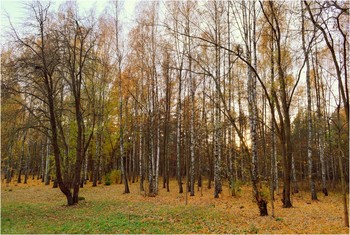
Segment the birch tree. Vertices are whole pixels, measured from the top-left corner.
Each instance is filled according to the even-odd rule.
[[[310,67],[309,54],[309,50],[306,49],[306,44],[305,25],[305,21],[304,10],[302,2],[301,2],[302,24],[302,30],[301,28],[302,36],[302,40],[303,50],[305,58],[306,64],[306,72],[307,94],[307,104],[308,126],[308,134],[307,147],[308,151],[307,155],[308,169],[308,175],[312,200],[317,200],[313,171],[312,152],[312,127],[311,106],[311,96]]]
[[[124,184],[124,193],[130,193],[128,182],[128,178],[127,173],[125,166],[125,160],[126,158],[124,150],[124,134],[123,111],[123,100],[122,73],[122,65],[124,54],[123,56],[123,51],[122,44],[120,40],[120,36],[121,28],[119,21],[120,7],[120,2],[116,0],[115,5],[115,27],[116,45],[117,67],[117,75],[119,94],[119,146],[120,154],[121,168],[122,176]]]

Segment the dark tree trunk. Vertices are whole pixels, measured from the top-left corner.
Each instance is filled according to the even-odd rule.
[[[129,187],[128,184],[127,170],[126,172],[124,161],[126,161],[126,157],[122,157],[124,158],[121,158],[122,164],[121,162],[122,172],[124,171],[124,173],[122,174],[124,185],[124,193],[130,193]]]
[[[6,176],[6,183],[10,183],[12,179],[12,177],[10,176],[12,176],[11,172],[10,167],[7,169]]]
[[[94,162],[92,171],[93,173],[92,177],[93,181],[93,182],[92,186],[95,187],[97,186],[98,176],[98,172],[99,166],[98,162],[97,164],[95,159],[93,162]]]
[[[27,166],[25,171],[24,178],[24,184],[27,184],[28,176],[28,171]]]
[[[265,199],[261,199],[257,201],[259,207],[260,215],[261,216],[268,216],[267,205],[267,201],[263,200]]]
[[[10,145],[9,156],[8,163],[8,167],[6,173],[6,182],[7,184],[11,182],[12,178],[11,170],[12,168],[12,142]]]
[[[57,125],[55,113],[54,100],[53,96],[54,98],[53,92],[50,88],[52,83],[52,79],[46,76],[45,79],[46,85],[48,92],[49,115],[50,119],[51,132],[51,142],[53,150],[54,158],[55,158],[56,176],[57,182],[60,189],[63,192],[67,199],[67,203],[68,205],[72,205],[74,204],[73,199],[71,192],[64,183],[63,180],[61,170],[60,151],[58,143]]]
[[[22,168],[20,168],[18,175],[17,183],[21,183],[21,178]]]
[[[58,183],[56,179],[54,179],[53,188],[57,188],[58,187]]]
[[[213,176],[213,162],[212,158],[214,151],[214,144],[211,144],[211,150],[209,154],[208,153],[209,167],[208,183],[208,189],[211,189]]]

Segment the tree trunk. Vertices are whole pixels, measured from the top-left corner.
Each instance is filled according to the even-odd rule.
[[[274,200],[275,200],[274,196],[275,182],[276,184],[275,177],[275,163],[276,161],[275,156],[276,158],[275,151],[275,144],[274,146],[275,138],[274,127],[274,123],[272,120],[271,125],[271,155],[270,174],[270,192],[271,210],[271,215],[274,219],[275,214],[274,209]],[[271,70],[273,70],[272,68]]]
[[[157,144],[156,157],[154,177],[154,194],[157,195],[158,193],[158,187],[159,171],[160,153],[160,128],[159,121],[160,123],[159,112],[159,106],[157,109],[157,126],[156,130],[157,140],[156,139]]]
[[[169,71],[170,55],[168,51],[166,51],[165,53],[166,59],[165,57],[164,72],[166,88],[166,99],[165,97],[166,105],[165,111],[164,130],[164,141],[163,145],[164,163],[164,173],[163,179],[164,177],[164,183],[163,187],[165,188],[166,185],[167,191],[168,193],[169,191],[169,160],[168,151],[169,145],[168,147],[169,137],[169,129],[170,113],[171,93],[170,76]]]
[[[209,153],[208,156],[209,167],[208,184],[208,189],[211,189],[211,186],[213,178],[213,168],[214,164],[213,161],[213,157],[215,153],[215,132],[212,136],[214,141],[212,141],[209,145],[209,142],[208,138],[206,139],[208,148],[210,147]],[[213,108],[211,112],[211,122],[214,123],[215,123],[214,115],[215,111],[215,106],[214,102],[212,102],[213,106],[212,106]],[[207,135],[209,131],[207,127]],[[213,96],[213,93],[212,94]]]
[[[191,100],[190,121],[190,160],[191,158],[190,165],[190,196],[194,196],[195,173],[195,145],[194,120],[194,115],[195,115],[194,111],[195,107],[194,92],[194,81],[192,75],[192,73],[190,73],[190,93]],[[189,62],[190,66],[189,69],[191,72],[191,58],[189,58]],[[189,47],[189,52],[190,50],[190,45]]]
[[[328,192],[326,184],[326,163],[324,158],[325,152],[325,145],[326,125],[323,115],[326,116],[325,113],[326,102],[325,97],[323,83],[319,75],[318,70],[318,60],[317,56],[318,50],[317,52],[317,47],[316,45],[315,62],[312,59],[313,69],[315,72],[315,83],[317,102],[317,111],[318,123],[319,125],[317,129],[318,129],[317,136],[318,134],[318,144],[319,154],[321,166],[322,187],[322,191],[326,197],[327,195],[328,197]]]
[[[233,146],[235,145],[235,141],[232,138],[232,126],[228,126],[228,165],[229,185],[231,197],[236,195],[235,190],[234,184],[233,159]],[[231,113],[231,107],[233,102],[232,87],[232,81],[231,60],[231,55],[229,52],[228,57],[228,96],[229,94],[228,101],[228,112]],[[230,51],[231,49],[231,41],[230,34],[231,36],[230,17],[230,3],[232,3],[228,1],[227,4],[227,28],[228,32],[227,47]],[[203,90],[203,123],[207,122],[206,121],[205,114],[205,90]],[[204,83],[203,85],[205,89],[205,77],[204,79]]]
[[[9,184],[11,182],[12,178],[11,170],[12,168],[12,156],[13,152],[12,149],[13,142],[11,141],[9,148],[9,152],[8,167],[6,173],[6,183]]]
[[[121,69],[120,62],[119,64],[119,68],[118,72],[119,80],[119,120],[120,123],[119,125],[120,131],[119,129],[120,139],[120,155],[121,167],[121,171],[123,179],[124,185],[124,193],[130,193],[129,187],[128,184],[128,180],[127,173],[124,162],[125,158],[124,147],[123,126],[124,126],[123,121],[123,103],[122,86]]]
[[[52,146],[55,159],[56,173],[56,178],[58,185],[60,189],[65,195],[67,199],[67,203],[68,205],[72,205],[74,204],[73,199],[71,192],[64,183],[62,177],[61,168],[60,155],[60,151],[58,143],[57,125],[55,113],[54,101],[53,96],[54,98],[52,91],[48,88],[48,95],[50,120],[51,132],[52,130],[51,137],[51,144]],[[52,83],[52,79],[50,79],[46,78],[46,87],[49,87],[50,87],[49,82],[50,80]],[[49,146],[48,144],[47,142],[47,146]]]
[[[24,154],[25,154],[24,148],[26,137],[27,131],[24,131],[23,136],[23,138],[21,146],[21,155],[19,159],[19,168],[18,172],[19,170],[18,176],[17,183],[21,183],[22,170],[23,166],[22,168],[23,163],[22,163],[24,158]]]
[[[128,180],[127,173],[124,162],[125,158],[124,145],[124,134],[123,129],[124,125],[123,120],[123,100],[122,79],[122,56],[119,43],[119,29],[120,31],[118,13],[119,2],[115,3],[116,16],[115,21],[116,45],[117,55],[118,69],[117,74],[119,93],[119,139],[120,137],[119,146],[120,154],[121,168],[121,172],[124,184],[124,193],[130,193],[129,187],[128,184]]]
[[[337,145],[339,154],[338,158],[339,164],[340,177],[341,181],[342,194],[343,198],[344,218],[344,223],[346,227],[349,227],[349,221],[348,206],[347,197],[346,184],[344,175],[344,171],[342,158],[345,158],[344,153],[341,147],[341,127],[339,111],[340,111],[340,105],[338,105],[337,110],[337,120],[335,124],[337,128],[338,142],[337,140],[338,144]]]
[[[301,0],[302,14],[302,40],[303,50],[305,58],[306,64],[306,72],[307,94],[307,105],[308,127],[308,135],[307,146],[308,152],[307,156],[308,168],[308,174],[310,187],[311,195],[311,199],[313,200],[317,200],[317,197],[315,189],[315,184],[313,174],[312,152],[312,133],[311,100],[311,90],[310,73],[309,54],[309,50],[306,49],[306,45],[304,23],[304,10],[302,1]]]
[[[271,11],[274,19],[276,30],[275,28],[275,33],[277,49],[277,62],[278,80],[280,88],[280,95],[281,105],[276,102],[277,107],[279,111],[280,120],[281,124],[280,129],[280,137],[282,148],[282,154],[284,173],[283,182],[284,180],[283,199],[283,207],[288,208],[292,207],[290,196],[291,170],[292,153],[291,130],[291,126],[289,110],[289,106],[287,94],[287,87],[285,77],[285,72],[283,69],[282,58],[281,37],[280,26],[275,14],[274,9],[274,3],[269,1]],[[276,99],[276,93],[274,97]]]
[[[143,130],[142,125],[141,118],[140,116],[140,121],[139,126],[140,124],[139,131],[140,129],[139,134],[139,167],[140,185],[140,192],[143,192],[144,190],[144,186],[143,184],[144,180],[143,163],[143,153],[142,148],[143,150],[142,137]]]
[[[177,180],[179,189],[179,193],[183,193],[182,179],[181,172],[181,91],[182,87],[181,80],[181,72],[180,70],[178,79],[179,81],[178,86],[177,105],[176,116],[177,120],[176,143],[176,164]]]
[[[255,199],[258,206],[260,212],[260,216],[268,216],[267,207],[267,201],[262,196],[259,190],[259,184],[260,180],[259,177],[258,152],[257,145],[258,147],[257,130],[257,120],[258,116],[256,102],[257,102],[256,93],[256,76],[254,75],[251,67],[247,66],[248,109],[249,115],[250,136],[251,140],[251,166],[250,171],[253,190],[253,195]],[[253,68],[257,68],[256,44],[255,31],[256,16],[255,7],[255,3],[253,2],[248,3],[248,7],[245,2],[242,3],[243,11],[244,33],[245,48],[246,46],[246,59],[249,64],[253,64]],[[252,17],[247,11],[252,11]],[[253,58],[251,57],[253,52]],[[246,154],[249,154],[248,150]]]
[[[221,103],[219,95],[220,87],[220,68],[221,64],[220,57],[220,50],[219,46],[220,42],[219,18],[218,5],[217,7],[218,2],[214,2],[214,11],[215,28],[214,26],[215,36],[214,34],[216,44],[215,49],[215,63],[216,67],[215,74],[216,83],[215,102],[216,102],[215,107],[215,119],[214,124],[215,128],[214,147],[214,198],[219,198],[219,194],[220,194],[222,190],[221,175],[221,147],[222,135],[221,118],[220,111],[221,113],[220,105]]]
[[[344,214],[344,222],[346,227],[349,227],[349,219],[348,208],[347,197],[346,184],[343,170],[342,158],[345,158],[344,154],[340,146],[340,141],[338,141],[338,147],[340,154],[338,158],[339,162],[340,173],[341,179],[341,184],[343,200]],[[337,137],[340,138],[340,136]]]
[[[88,176],[88,171],[89,155],[89,149],[88,149],[85,157],[85,161],[84,174],[84,184],[87,184]]]
[[[294,156],[292,156],[292,172],[293,188],[293,193],[297,193],[299,192],[297,180],[295,167]]]
[[[84,152],[83,137],[84,139],[82,125],[83,119],[82,115],[80,112],[80,106],[79,104],[77,108],[76,109],[76,113],[79,107],[79,111],[76,115],[78,126],[77,143],[77,147],[76,158],[74,175],[73,186],[73,203],[78,203],[79,191],[80,189],[81,171],[83,163],[84,156]]]
[[[132,183],[135,183],[136,177],[136,146],[137,140],[135,132],[136,128],[133,127],[133,131],[132,144],[132,172],[131,170],[132,178]],[[137,117],[136,113],[135,116],[136,117]],[[135,109],[137,109],[136,106]],[[133,125],[136,126],[136,124]]]
[[[95,187],[97,186],[98,176],[99,162],[99,158],[97,158],[98,159],[93,160],[93,164],[94,162],[92,172],[93,172],[92,179],[93,183],[92,186]],[[96,156],[95,154],[95,159],[96,157]]]
[[[155,163],[153,162],[155,162],[154,157],[155,159],[154,148],[154,117],[152,101],[151,102],[150,120],[149,137],[149,151],[150,155],[148,157],[148,171],[149,189],[149,195],[153,195],[154,193],[154,185],[153,181],[154,181],[153,175]]]
[[[49,148],[50,143],[49,139],[47,139],[46,146],[46,163],[45,170],[46,168],[45,173],[45,185],[49,185],[50,183],[50,146]]]
[[[41,154],[41,177],[40,175],[41,179],[41,182],[44,182],[45,180],[45,158],[44,151],[45,147],[44,149],[45,145],[42,142],[42,140],[40,145],[41,147],[41,152],[40,150]]]
[[[271,216],[273,217],[275,216],[274,211],[274,201],[275,199],[274,194],[274,190],[276,190],[278,195],[278,175],[277,168],[276,151],[276,147],[275,126],[275,122],[274,124],[275,116],[275,112],[274,103],[275,101],[273,99],[271,106],[271,143],[270,141],[271,147],[271,161],[270,168],[271,166],[270,185],[270,189],[271,211]],[[271,29],[271,50],[270,61],[271,65],[270,70],[271,84],[274,84],[275,69],[274,54],[274,44],[273,40],[274,38],[273,33],[273,29]],[[271,91],[270,93],[272,94],[274,90],[273,86],[271,86]]]
[[[27,184],[28,177],[29,171],[29,155],[30,155],[29,151],[28,151],[26,159],[25,168],[25,173],[24,184]]]

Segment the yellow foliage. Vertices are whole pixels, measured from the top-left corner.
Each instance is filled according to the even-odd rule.
[[[112,184],[114,183],[118,184],[120,182],[121,178],[121,171],[119,170],[112,170],[111,174],[110,172],[110,177]]]

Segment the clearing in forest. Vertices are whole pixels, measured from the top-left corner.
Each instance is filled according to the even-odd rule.
[[[251,186],[242,186],[238,196],[234,197],[229,196],[228,187],[225,185],[219,199],[213,199],[213,189],[203,188],[202,195],[200,191],[196,191],[194,197],[188,196],[188,206],[185,205],[185,194],[179,194],[176,190],[176,181],[172,181],[170,185],[171,193],[162,188],[159,189],[159,195],[155,197],[146,197],[139,192],[139,183],[130,184],[131,194],[122,194],[124,185],[99,185],[93,188],[89,182],[82,190],[80,194],[86,200],[81,200],[78,205],[68,207],[64,196],[59,189],[53,189],[51,185],[46,187],[40,181],[30,180],[28,184],[2,184],[1,194],[1,233],[119,233],[273,233],[331,233],[349,233],[349,229],[343,226],[343,211],[341,194],[332,192],[326,197],[319,193],[319,201],[309,201],[310,194],[303,191],[292,196],[293,208],[283,209],[279,196],[276,197],[275,206],[275,217],[260,217],[255,203],[252,199]],[[269,214],[271,211],[270,204],[268,204]]]

